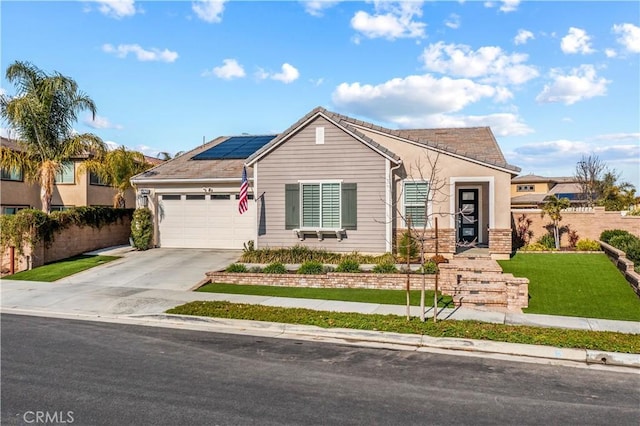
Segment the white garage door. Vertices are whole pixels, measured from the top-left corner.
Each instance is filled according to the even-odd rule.
[[[159,241],[161,247],[188,248],[205,248],[242,249],[245,242],[255,239],[256,207],[253,202],[249,202],[249,210],[240,216],[238,209],[238,202],[235,198],[235,194],[214,194],[210,195],[198,194],[190,195],[164,194],[159,196]]]

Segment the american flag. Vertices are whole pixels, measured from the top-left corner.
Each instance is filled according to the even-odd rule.
[[[246,167],[243,167],[241,188],[240,186],[239,204],[238,209],[240,214],[242,214],[248,210],[248,181],[247,176]]]

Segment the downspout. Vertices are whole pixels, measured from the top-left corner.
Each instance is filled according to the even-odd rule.
[[[393,209],[395,204],[392,199],[393,172],[400,168],[403,165],[401,160],[395,167],[390,167],[390,159],[385,159],[388,172],[386,178],[386,226],[386,252],[392,253],[393,229]]]

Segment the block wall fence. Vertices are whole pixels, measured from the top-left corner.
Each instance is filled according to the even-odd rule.
[[[570,229],[576,231],[581,240],[587,238],[594,240],[598,240],[603,230],[620,229],[625,230],[635,235],[640,237],[640,216],[623,216],[621,212],[613,211],[605,211],[603,207],[597,207],[590,211],[568,211],[562,212],[562,219],[559,226],[569,226]],[[517,222],[517,218],[524,214],[533,221],[529,229],[533,231],[532,243],[548,232],[544,226],[552,222],[546,214],[544,218],[541,217],[541,210],[537,209],[513,209],[512,212],[513,227]],[[561,239],[561,246],[565,247],[569,245],[568,237],[565,232]]]

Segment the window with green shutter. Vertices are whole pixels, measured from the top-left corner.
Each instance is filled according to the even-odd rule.
[[[404,211],[405,221],[411,220],[412,226],[419,227],[425,226],[426,216],[426,203],[428,195],[428,182],[412,182],[408,181],[404,183]]]
[[[336,229],[356,229],[357,221],[357,187],[355,183],[324,182],[298,184],[285,184],[285,229],[309,228]]]

